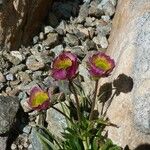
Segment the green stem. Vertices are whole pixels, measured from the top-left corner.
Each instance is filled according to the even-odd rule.
[[[74,86],[72,81],[70,80],[69,79],[69,83],[72,88],[75,99],[77,107],[77,111],[78,121],[81,121],[81,116],[80,107],[79,100],[77,95],[76,90]]]
[[[90,117],[89,115],[89,120],[92,120],[93,116],[93,114],[96,102],[97,95],[98,85],[99,80],[96,80],[95,83],[95,88],[93,100],[91,108]]]

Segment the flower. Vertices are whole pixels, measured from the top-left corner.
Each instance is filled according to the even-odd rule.
[[[115,66],[115,64],[114,60],[109,57],[109,56],[104,53],[100,52],[98,52],[94,54],[90,57],[89,58],[88,63],[87,61],[88,70],[91,76],[96,80],[100,78],[101,77],[105,77],[109,76]]]
[[[49,92],[46,92],[40,88],[38,87],[33,87],[30,92],[30,97],[28,101],[29,106],[34,110],[44,110],[48,108],[50,104],[50,97],[48,93]]]
[[[54,79],[58,80],[62,80],[71,79],[75,77],[77,72],[78,66],[77,57],[76,55],[71,53],[72,52],[66,51],[68,52],[63,52],[57,57],[55,59],[52,65],[52,74],[51,74]]]

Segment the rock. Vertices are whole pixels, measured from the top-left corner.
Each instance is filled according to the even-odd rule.
[[[6,81],[6,80],[3,74],[2,73],[1,71],[0,73],[0,83],[2,83]]]
[[[88,18],[89,8],[89,3],[83,3],[85,4],[81,5],[79,12],[79,14],[77,18],[77,23],[83,23],[85,20],[87,16]]]
[[[21,59],[17,57],[10,54],[5,51],[4,50],[3,55],[9,62],[10,62],[15,65],[16,65],[20,64],[22,60],[19,60]],[[19,55],[19,57],[20,57],[20,56]]]
[[[117,2],[117,0],[108,0],[114,5],[112,6],[116,6]]]
[[[114,98],[107,112],[107,116],[110,120],[112,122],[119,126],[119,128],[110,127],[108,131],[108,137],[112,139],[115,143],[120,145],[124,148],[127,144],[130,149],[135,149],[140,145],[144,143],[150,144],[150,96],[149,92],[150,86],[150,50],[150,32],[149,28],[150,24],[150,15],[148,6],[150,6],[150,1],[133,0],[129,0],[125,1],[119,0],[116,13],[113,22],[113,28],[109,40],[110,45],[109,45],[107,53],[116,60],[116,66],[112,74],[108,80],[104,80],[100,84],[107,82],[113,82],[120,74],[124,73],[127,77],[131,77],[133,80],[133,90],[129,93],[122,92]],[[130,84],[130,82],[126,82],[126,84]],[[125,85],[120,82],[120,85]]]
[[[32,79],[35,80],[41,80],[42,75],[42,71],[35,71],[32,75]]]
[[[84,52],[86,53],[86,51],[92,50],[96,49],[96,44],[91,40],[88,39],[82,44],[84,48]]]
[[[67,23],[63,20],[63,22],[62,20],[58,26],[57,26],[56,30],[60,35],[64,35],[66,31],[66,27]]]
[[[0,136],[0,149],[2,150],[6,150],[7,144],[8,136],[2,137],[4,136]]]
[[[75,46],[70,48],[68,47],[65,48],[78,56],[78,57],[82,57],[82,59],[85,55],[84,48],[83,46]]]
[[[99,42],[102,48],[107,48],[108,47],[108,43],[107,38],[103,36],[103,38],[102,36]]]
[[[50,47],[55,46],[59,43],[59,38],[58,33],[50,33],[47,35],[47,39],[43,41],[43,45]]]
[[[39,38],[40,40],[44,40],[45,36],[43,32],[40,32],[39,34]]]
[[[26,72],[24,72],[20,71],[19,73],[18,71],[17,77],[21,82],[26,84],[30,82],[31,80],[31,79],[28,73]]]
[[[0,96],[0,107],[1,105],[0,110],[0,134],[5,134],[7,131],[8,133],[13,124],[15,120],[16,114],[19,108],[19,100],[16,98],[12,97],[8,97]]]
[[[44,33],[46,34],[54,32],[54,28],[50,26],[45,26],[44,29]]]
[[[9,72],[13,74],[17,73],[18,71],[22,71],[27,67],[23,64],[19,64],[21,65],[18,65],[11,67]]]
[[[26,66],[27,66],[29,70],[35,71],[41,69],[45,66],[43,62],[41,62],[37,61],[33,55],[32,55],[28,57],[26,61]]]
[[[15,80],[14,79],[14,78],[13,74],[10,73],[6,75],[6,80],[11,81]]]
[[[71,46],[75,46],[79,44],[79,40],[78,39],[75,35],[67,33],[65,38],[64,39],[64,40],[67,44]]]
[[[54,56],[57,56],[64,50],[63,45],[59,45],[50,50],[56,55]]]
[[[95,22],[96,18],[95,20],[95,17],[86,17],[86,21],[84,25],[88,27],[92,27],[96,25]]]
[[[96,44],[101,46],[103,48],[107,48],[108,47],[108,43],[107,38],[99,34],[99,35],[93,38],[93,40]]]
[[[102,6],[104,11],[105,15],[112,16],[115,12],[115,8],[113,4],[112,3],[108,1],[107,3],[106,3]]]
[[[91,7],[89,9],[89,15],[95,17],[99,17],[97,18],[101,17],[102,14],[103,16],[104,11],[103,13],[103,9],[102,6],[97,2],[99,1],[92,1],[90,5]]]
[[[25,45],[29,44],[29,43],[41,27],[41,25],[45,19],[45,17],[46,17],[53,0],[40,0],[35,2],[32,0],[29,4],[28,0],[23,0],[25,1],[19,0],[13,0],[5,3],[5,5],[0,6],[1,7],[2,7],[0,14],[0,44],[2,47],[6,47],[10,49],[15,49],[19,48],[21,44]]]
[[[112,24],[110,23],[108,23],[103,20],[99,20],[98,22],[97,20],[96,27],[96,34],[100,34],[104,36],[109,35],[111,30]]]
[[[18,51],[11,51],[10,54],[14,57],[18,58],[20,61],[21,62],[25,59],[22,54]]]
[[[39,41],[39,37],[38,36],[34,36],[33,39],[33,44],[37,44]]]
[[[101,17],[105,22],[109,22],[110,20],[110,16],[106,15],[102,15]]]
[[[62,138],[62,136],[61,132],[65,131],[64,130],[64,128],[68,127],[67,126],[65,117],[57,111],[52,108],[48,109],[47,112],[46,120],[48,123],[48,130],[57,137]],[[61,105],[60,103],[55,105],[56,108],[61,110],[62,112],[63,110]],[[61,104],[64,105],[64,109],[66,107],[64,103]]]

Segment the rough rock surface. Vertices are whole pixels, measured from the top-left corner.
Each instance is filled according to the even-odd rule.
[[[37,0],[39,1],[31,0],[13,0],[9,1],[2,1],[2,3],[0,7],[0,44],[2,47],[7,45],[8,48],[17,48],[19,47],[21,43],[26,44],[31,40],[31,39],[37,32],[41,26],[41,24],[43,21],[49,10],[50,9],[48,9],[51,4],[52,0]]]
[[[5,136],[5,132],[6,133],[8,133],[13,124],[15,120],[16,114],[19,108],[19,102],[16,98],[10,97],[8,97],[0,96],[0,148],[1,150],[5,150],[6,149],[6,145],[8,137],[8,135],[6,134]]]
[[[133,81],[133,90],[129,93],[121,93],[113,99],[108,111],[107,115],[113,122],[119,126],[119,128],[110,128],[108,133],[110,138],[116,143],[121,145],[124,147],[127,143],[132,150],[139,145],[145,143],[150,144],[150,92],[149,94],[150,88],[150,27],[150,1],[144,0],[127,0],[125,1],[119,0],[116,13],[113,22],[113,29],[110,36],[109,40],[110,44],[107,53],[114,57],[116,62],[116,66],[112,76],[109,79],[109,81],[113,81],[115,79],[121,74],[123,73],[128,76],[132,77]]]
[[[14,123],[16,114],[19,108],[19,102],[16,98],[10,97],[8,97],[0,96],[0,107],[1,105],[0,110],[0,134],[4,134],[9,131],[13,123]]]

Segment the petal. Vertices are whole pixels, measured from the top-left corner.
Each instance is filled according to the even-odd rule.
[[[77,61],[77,56],[69,51],[65,52],[64,51],[65,56],[66,56],[74,62]]]
[[[31,108],[36,109],[40,106],[42,106],[46,101],[50,101],[49,94],[41,89],[42,88],[36,87],[32,88],[32,89],[30,93],[30,97],[28,103],[29,104]]]
[[[67,79],[67,75],[66,70],[60,69],[61,70],[54,69],[52,72],[52,77],[57,80],[63,80]]]

